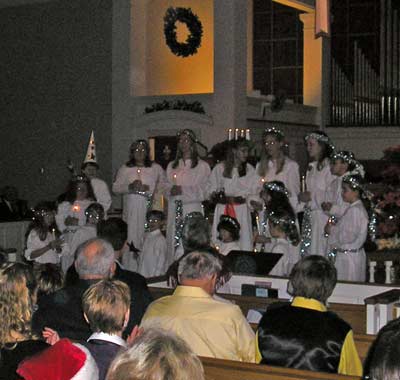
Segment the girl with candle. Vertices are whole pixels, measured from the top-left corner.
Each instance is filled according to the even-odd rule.
[[[129,161],[120,168],[117,173],[113,188],[114,193],[123,195],[123,219],[128,225],[128,243],[133,243],[134,247],[141,250],[143,246],[146,220],[146,213],[152,209],[152,203],[155,192],[162,190],[165,186],[165,174],[161,166],[150,160],[150,150],[147,141],[143,140],[137,140],[131,144],[130,151]],[[137,270],[137,261],[132,252],[125,252],[122,259],[124,266],[128,269],[133,271]]]
[[[325,255],[326,249],[326,240],[324,232],[324,227],[328,220],[328,216],[322,208],[322,204],[326,201],[326,192],[334,178],[330,170],[330,162],[329,158],[333,152],[334,148],[328,136],[323,131],[315,131],[305,136],[306,146],[310,161],[306,176],[307,191],[300,192],[298,197],[299,201],[299,205],[298,210],[304,210],[304,214],[302,226],[303,230],[302,233],[301,254],[321,255]]]
[[[262,189],[263,182],[281,181],[284,185],[288,192],[290,201],[293,208],[296,209],[298,202],[297,198],[300,188],[299,165],[285,154],[285,136],[283,132],[273,127],[265,130],[262,137],[263,146],[261,152],[261,157],[259,162],[256,167],[256,177],[255,181],[260,185],[256,192],[257,196]],[[261,211],[261,204],[259,199],[255,198],[251,203],[255,210]]]
[[[169,163],[167,169],[167,176],[168,186],[165,194],[168,201],[167,236],[167,255],[169,264],[179,258],[175,254],[181,251],[177,249],[180,244],[181,232],[184,218],[188,213],[195,212],[199,212],[203,213],[202,206],[202,202],[206,197],[206,187],[210,171],[209,165],[204,161],[199,158],[196,145],[196,136],[192,130],[185,129],[177,133],[178,144],[176,157],[175,160]]]
[[[33,220],[28,229],[27,235],[26,248],[24,254],[27,260],[40,264],[50,263],[55,264],[60,264],[60,255],[64,254],[68,254],[68,247],[64,242],[55,222],[55,206],[50,202],[40,202],[35,207]]]
[[[252,250],[253,244],[252,224],[251,220],[250,209],[247,204],[247,199],[249,195],[255,193],[257,184],[254,183],[254,169],[247,161],[249,153],[249,142],[244,139],[230,141],[227,151],[225,160],[214,167],[209,180],[208,193],[215,199],[217,203],[215,208],[212,232],[212,240],[214,244],[218,245],[217,234],[218,236],[217,228],[221,215],[227,215],[236,218],[241,227],[239,244],[241,249],[249,251]],[[221,197],[221,191],[225,192]]]
[[[73,178],[69,183],[65,198],[65,201],[59,204],[56,216],[56,222],[59,229],[62,233],[70,233],[75,231],[79,226],[83,226],[86,222],[85,209],[92,203],[96,201],[90,181],[86,176],[79,175]]]

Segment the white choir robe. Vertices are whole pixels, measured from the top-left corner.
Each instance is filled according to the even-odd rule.
[[[108,186],[106,182],[99,178],[92,178],[91,181],[91,185],[93,189],[94,194],[98,203],[99,203],[103,206],[105,214],[109,210],[111,206],[112,200]]]
[[[363,246],[366,240],[368,231],[368,215],[361,200],[359,200],[349,205],[349,206],[336,225],[332,226],[331,232],[328,239],[328,244],[329,252],[333,247],[342,250],[354,250],[354,252],[338,252],[336,256],[335,263],[338,275],[338,280],[364,282],[366,275],[366,255]]]
[[[240,224],[240,236],[239,243],[241,250],[249,251],[253,250],[253,235],[250,208],[247,201],[250,196],[256,193],[257,184],[254,180],[254,168],[248,163],[246,167],[246,175],[242,177],[239,177],[237,168],[233,168],[232,173],[232,178],[227,178],[223,176],[224,167],[224,163],[220,163],[215,166],[210,177],[208,187],[208,192],[210,195],[214,192],[218,191],[222,188],[224,188],[226,197],[241,197],[245,198],[246,202],[242,204],[234,205],[234,207],[236,218]],[[221,215],[224,215],[226,205],[218,203],[215,208],[212,231],[212,240],[215,245],[218,245],[218,234],[217,227],[219,223]]]
[[[298,195],[300,191],[300,184],[299,165],[293,160],[285,156],[285,162],[281,172],[277,174],[276,162],[271,159],[269,162],[268,170],[264,178],[257,174],[259,169],[259,163],[257,164],[255,174],[256,178],[255,180],[258,185],[258,187],[255,195],[259,197],[261,191],[265,182],[280,181],[284,184],[289,193],[289,201],[295,211],[297,209],[298,201]]]
[[[152,277],[163,275],[167,272],[167,243],[165,238],[161,231],[158,228],[157,230],[146,233],[145,236],[143,248],[139,255],[138,273],[142,275],[147,278]]]
[[[40,264],[44,264],[48,263],[55,264],[59,264],[61,255],[69,255],[69,248],[67,244],[63,243],[61,247],[62,249],[60,254],[55,249],[50,249],[40,256],[36,258],[30,258],[33,251],[43,248],[49,244],[50,242],[55,240],[55,237],[52,233],[48,232],[44,241],[40,240],[39,236],[36,230],[32,229],[29,234],[27,239],[26,246],[24,253],[25,258],[29,261],[33,261]]]
[[[69,254],[61,256],[61,266],[63,273],[66,273],[69,267],[73,264],[76,250],[78,246],[88,240],[97,236],[97,231],[96,226],[90,225],[85,225],[78,228],[73,232],[69,236],[68,242],[69,248]]]
[[[203,213],[202,203],[206,198],[206,192],[207,182],[211,172],[209,164],[199,158],[197,167],[191,168],[191,159],[186,160],[180,159],[177,168],[172,167],[173,162],[169,162],[167,169],[167,180],[168,184],[164,194],[168,201],[167,230],[167,253],[168,265],[175,261],[178,257],[179,249],[175,250],[175,223],[176,207],[175,200],[181,200],[183,205],[183,219],[188,213],[195,212],[199,212]],[[178,196],[171,196],[170,191],[173,185],[177,185],[182,187],[182,194]]]
[[[275,266],[270,272],[269,275],[276,276],[288,277],[292,268],[295,263],[295,258],[292,257],[293,250],[292,245],[287,239],[281,238],[274,238],[271,250],[271,253],[279,253],[283,254],[283,255]]]
[[[119,194],[123,194],[123,213],[122,218],[128,225],[128,243],[132,242],[137,249],[141,250],[143,246],[144,235],[145,231],[146,215],[148,208],[148,198],[143,195],[130,192],[129,185],[136,180],[141,180],[143,184],[148,185],[150,190],[146,194],[150,196],[158,189],[165,187],[165,174],[163,169],[157,163],[153,163],[150,167],[129,167],[124,165],[118,170],[115,181],[113,184],[113,192]],[[131,252],[127,251],[123,256],[122,261],[125,268],[132,271],[137,270],[137,262]],[[139,168],[140,172],[138,173]]]
[[[349,204],[343,200],[342,193],[342,184],[343,178],[347,173],[343,174],[345,175],[340,176],[336,176],[329,186],[327,192],[325,201],[333,204],[330,210],[325,213],[329,216],[333,215],[337,218],[339,218],[343,215],[345,211],[349,206]]]
[[[317,169],[317,162],[313,162],[309,164],[309,168],[306,175],[306,181],[307,189],[311,194],[311,201],[306,204],[302,203],[299,203],[298,212],[303,210],[306,205],[311,208],[311,224],[312,232],[310,252],[311,255],[319,255],[324,256],[327,248],[324,227],[328,220],[328,215],[322,210],[321,205],[326,199],[327,190],[334,178],[335,177],[331,174],[329,160],[325,159],[323,168],[320,170]]]
[[[218,252],[223,255],[226,256],[232,251],[240,250],[240,246],[238,241],[234,241],[226,243],[218,239],[217,242],[216,246],[218,247]]]
[[[85,211],[88,206],[94,202],[87,199],[80,201],[76,201],[72,204],[66,201],[63,202],[58,205],[57,213],[55,218],[58,228],[63,234],[65,230],[76,230],[80,226],[86,225],[86,218]],[[65,219],[69,216],[74,217],[78,219],[78,226],[65,226]]]

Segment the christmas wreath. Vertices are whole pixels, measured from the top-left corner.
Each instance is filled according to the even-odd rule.
[[[203,30],[202,25],[198,17],[188,8],[177,7],[177,8],[170,7],[168,8],[164,17],[164,32],[167,44],[173,54],[182,57],[188,57],[189,55],[193,55],[197,53],[197,49],[200,47]],[[185,43],[181,43],[177,41],[176,26],[177,21],[185,24],[189,30],[190,33],[187,38]]]

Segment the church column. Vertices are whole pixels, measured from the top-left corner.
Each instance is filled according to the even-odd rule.
[[[214,106],[213,119],[217,136],[213,136],[213,141],[219,141],[226,137],[225,132],[228,128],[246,128],[247,90],[247,12],[248,3],[247,0],[214,0]]]
[[[330,116],[329,106],[330,100],[330,39],[325,37],[315,38],[315,12],[300,14],[300,19],[304,26],[303,64],[303,104],[318,107],[316,122],[323,130],[329,122]]]

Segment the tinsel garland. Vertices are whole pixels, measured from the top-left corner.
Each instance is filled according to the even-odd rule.
[[[301,240],[300,247],[300,255],[301,257],[306,256],[310,254],[311,241],[312,235],[311,218],[311,210],[309,206],[304,207],[304,213],[303,217],[302,226]]]
[[[376,240],[377,228],[377,215],[375,211],[373,211],[370,218],[368,225],[368,230],[370,237],[371,240],[374,241]]]
[[[148,212],[152,210],[153,200],[153,195],[152,193],[142,192],[137,192],[137,194],[144,196],[146,199],[146,216]],[[146,220],[144,227],[146,232],[148,231],[149,226]]]
[[[182,200],[175,200],[175,233],[174,238],[175,242],[174,244],[175,250],[179,247],[181,238],[182,237],[183,223],[183,205]]]

